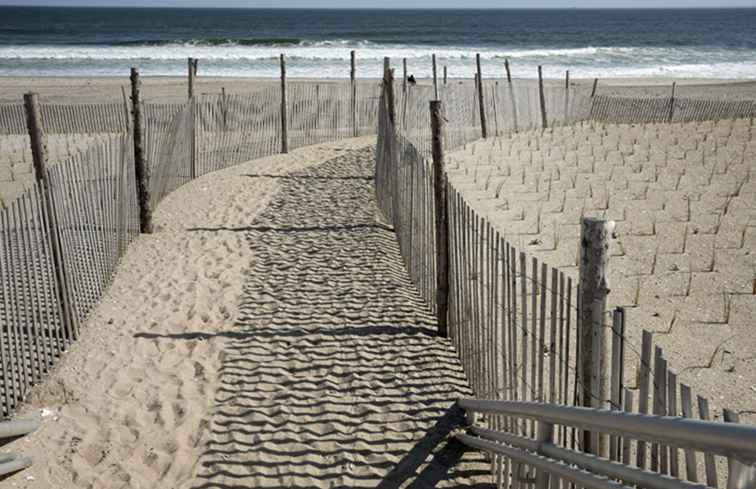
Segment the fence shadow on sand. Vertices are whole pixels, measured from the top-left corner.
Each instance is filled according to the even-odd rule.
[[[481,454],[468,451],[449,436],[464,420],[453,400],[471,393],[450,342],[435,337],[435,321],[405,272],[393,232],[381,219],[373,198],[372,176],[374,159],[372,147],[346,153],[318,167],[288,176],[266,210],[244,231],[253,250],[253,266],[247,275],[237,332],[229,336],[222,363],[209,444],[201,458],[195,488],[278,487],[490,487],[490,468]]]

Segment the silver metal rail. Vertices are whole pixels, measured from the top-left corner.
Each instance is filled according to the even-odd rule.
[[[623,412],[530,402],[481,400],[468,399],[459,401],[460,406],[470,413],[481,413],[529,419],[539,422],[536,439],[525,438],[511,433],[504,433],[473,426],[470,431],[478,437],[459,435],[459,440],[470,446],[507,456],[511,456],[501,451],[501,447],[525,453],[534,453],[552,460],[574,465],[596,476],[616,479],[625,484],[652,489],[701,489],[707,486],[662,475],[588,454],[556,446],[553,442],[554,425],[563,425],[591,431],[624,436],[633,439],[695,450],[728,457],[728,489],[756,489],[756,427],[742,424],[708,422],[684,418],[635,414]],[[543,465],[536,478],[536,489],[546,489],[550,474],[572,480]]]
[[[29,420],[22,420],[6,421],[0,422],[0,446],[32,432],[38,429],[41,424],[39,420],[31,419]],[[19,457],[11,453],[6,454],[0,454],[0,481],[19,471],[31,466],[32,460],[27,457]]]

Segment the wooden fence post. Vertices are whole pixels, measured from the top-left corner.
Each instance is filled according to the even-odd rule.
[[[287,96],[286,69],[285,54],[280,54],[281,86],[281,153],[288,154],[288,123]]]
[[[449,259],[448,216],[446,178],[444,164],[444,152],[443,148],[444,130],[442,107],[442,102],[435,100],[430,102],[430,110],[432,141],[433,176],[434,184],[435,227],[436,249],[436,300],[437,306],[436,311],[438,327],[438,335],[444,338],[448,336]]]
[[[668,118],[668,122],[672,122],[673,117],[674,109],[675,96],[676,82],[673,82],[672,85],[670,98],[669,109]]]
[[[445,64],[443,67],[443,84],[446,85],[447,83],[447,67]]]
[[[357,114],[357,95],[356,72],[356,53],[353,49],[350,53],[350,71],[351,93],[351,116],[353,129],[352,134],[354,137],[358,137]]]
[[[511,84],[511,76],[509,63],[508,58],[505,58],[505,66],[506,72],[507,82]]]
[[[402,87],[403,93],[407,93],[407,79],[408,75],[407,68],[407,59],[403,57],[402,61],[403,67],[403,80]]]
[[[581,228],[581,249],[579,274],[579,291],[580,295],[579,326],[580,335],[579,339],[580,363],[581,403],[584,407],[605,408],[608,400],[608,363],[607,328],[604,323],[608,291],[607,276],[609,239],[613,231],[614,224],[604,219],[583,218]],[[583,452],[598,454],[602,448],[608,453],[608,446],[599,442],[597,435],[586,431],[583,435]]]
[[[565,89],[564,112],[564,119],[563,123],[567,123],[569,120],[569,111],[570,89],[570,79],[569,70],[566,70],[565,81]]]
[[[479,113],[480,113],[481,130],[482,138],[487,138],[487,123],[486,118],[484,97],[482,77],[481,60],[480,55],[478,52],[476,56],[477,80]]]
[[[194,90],[197,71],[198,60],[190,57],[188,60],[188,99],[191,131],[190,146],[190,179],[194,180],[197,176],[196,165],[196,107],[195,90]]]
[[[69,285],[61,247],[59,231],[53,200],[53,195],[47,177],[46,167],[48,159],[47,146],[44,134],[41,111],[38,100],[38,94],[30,92],[24,95],[24,103],[28,133],[29,133],[35,179],[42,195],[44,208],[42,212],[50,233],[50,239],[55,280],[56,295],[60,309],[63,331],[69,341],[78,338],[78,329],[75,323],[68,289]],[[63,349],[63,344],[58,346]]]
[[[390,57],[384,57],[384,75],[383,80],[384,88],[386,91],[387,103],[389,111],[389,119],[392,125],[395,127],[395,106],[394,89],[393,85],[394,79],[393,71],[390,67]]]
[[[539,99],[540,103],[541,120],[543,129],[546,129],[548,125],[547,122],[547,117],[545,103],[545,99],[543,82],[542,73],[542,67],[540,64],[538,67]]]
[[[433,54],[432,55],[432,62],[433,80],[434,96],[434,100],[438,100],[439,98],[438,86],[437,73],[437,64],[436,57],[435,53]]]
[[[598,80],[598,78],[594,78],[592,89],[590,97],[592,98],[595,96],[597,88]]]
[[[138,68],[131,68],[131,92],[133,124],[134,159],[138,202],[140,213],[140,231],[145,234],[149,234],[153,232],[151,195],[150,190],[150,171],[145,152],[145,125],[142,112],[141,91],[141,84]]]

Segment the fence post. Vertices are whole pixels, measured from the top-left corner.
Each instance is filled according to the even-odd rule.
[[[402,61],[403,67],[403,78],[402,89],[403,93],[407,93],[407,79],[408,75],[407,70],[407,59],[403,57]]]
[[[537,426],[536,441],[540,443],[536,453],[541,454],[541,444],[549,444],[553,443],[554,424],[544,421],[539,421]],[[549,483],[550,475],[548,471],[542,470],[536,470],[535,489],[548,489],[550,485]]]
[[[286,79],[286,67],[285,56],[282,52],[280,56],[281,84],[281,153],[288,154],[288,134],[287,101],[287,95],[286,91],[287,86]]]
[[[138,69],[132,67],[130,76],[132,96],[133,134],[135,169],[138,202],[140,213],[140,231],[145,234],[150,234],[153,232],[152,214],[152,208],[150,190],[150,170],[146,160],[145,149],[145,126],[142,111],[141,92],[141,84]]]
[[[384,88],[386,91],[387,103],[389,110],[389,119],[392,125],[395,127],[395,112],[393,80],[393,71],[390,67],[390,57],[384,57],[384,75],[383,80]]]
[[[47,176],[46,166],[48,160],[47,147],[44,134],[41,111],[38,100],[38,94],[30,92],[24,95],[24,103],[26,115],[27,128],[29,133],[35,179],[42,194],[44,206],[43,214],[49,230],[55,279],[56,293],[60,309],[63,329],[69,341],[78,338],[78,331],[75,324],[68,291],[68,279],[62,253],[58,226],[53,201],[53,196]]]
[[[505,58],[505,68],[506,72],[507,82],[511,84],[511,76],[509,63],[508,58]]]
[[[194,90],[198,61],[194,58],[189,57],[188,60],[188,100],[190,115],[191,136],[190,141],[190,179],[192,180],[197,177],[196,166],[196,102]]]
[[[437,64],[436,57],[435,53],[433,54],[432,55],[432,64],[433,80],[434,96],[434,100],[438,100],[439,98],[438,86],[437,73]]]
[[[446,178],[444,164],[444,152],[443,147],[444,127],[441,101],[435,100],[430,102],[434,191],[435,223],[436,253],[436,298],[437,306],[436,311],[438,327],[438,336],[446,338],[448,334],[449,259],[448,240],[448,218]]]
[[[542,67],[540,64],[538,67],[539,99],[540,103],[541,120],[543,129],[546,129],[548,125],[547,122],[547,117],[545,103],[545,99],[543,82],[542,73]]]
[[[728,485],[727,489],[751,489],[756,487],[756,462],[752,461],[749,465],[733,457],[728,457]],[[739,418],[738,413],[728,409],[723,410],[724,421],[728,423],[739,423]]]
[[[446,85],[447,83],[447,67],[445,64],[443,67],[443,84]]]
[[[581,228],[581,249],[579,274],[579,292],[580,296],[579,325],[580,336],[579,341],[580,360],[581,404],[586,407],[605,408],[608,391],[608,350],[606,346],[607,335],[604,320],[608,291],[607,278],[609,238],[613,230],[613,222],[596,218],[583,218]],[[589,431],[583,431],[583,451],[598,455],[601,447],[608,452],[607,444],[599,442]]]
[[[479,53],[476,54],[476,59],[478,94],[478,101],[480,117],[481,126],[482,138],[487,138],[487,124],[485,111],[484,98],[482,78],[481,59]]]
[[[676,86],[676,82],[673,82],[672,85],[670,99],[669,107],[668,122],[672,122],[674,109],[675,93]]]
[[[356,53],[353,49],[350,53],[350,72],[351,94],[351,113],[353,132],[354,137],[358,137],[357,116],[357,95],[356,72]]]
[[[590,97],[592,98],[595,96],[597,88],[598,80],[598,78],[594,78],[592,89]]]
[[[563,123],[567,123],[569,120],[569,110],[570,88],[570,77],[569,70],[566,70],[565,81],[565,89],[564,112],[564,119]]]

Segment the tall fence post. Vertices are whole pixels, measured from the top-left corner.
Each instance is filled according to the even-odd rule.
[[[510,67],[508,58],[506,58],[505,61],[505,68],[506,72],[507,82],[511,84],[511,78]]]
[[[395,104],[394,89],[393,85],[394,79],[393,71],[390,67],[390,57],[384,57],[384,67],[383,84],[386,91],[386,96],[389,113],[389,119],[392,125],[395,127]]]
[[[437,64],[436,57],[435,53],[433,54],[432,55],[432,64],[433,80],[434,96],[434,100],[438,100],[439,98],[438,86],[437,71]]]
[[[607,328],[604,324],[607,296],[609,291],[607,283],[608,254],[609,238],[613,230],[613,223],[603,219],[591,218],[583,218],[581,228],[581,249],[579,274],[579,321],[581,404],[586,407],[605,408],[608,394],[608,363]],[[604,456],[608,454],[608,447],[603,435],[600,442],[598,434],[583,431],[583,451]]]
[[[142,112],[141,91],[141,83],[138,68],[131,68],[131,91],[133,126],[133,135],[135,172],[140,220],[140,232],[148,235],[153,232],[151,195],[150,190],[150,170],[146,160],[145,147],[145,125]]]
[[[197,176],[196,165],[196,112],[195,83],[197,71],[198,60],[190,57],[188,60],[188,99],[191,131],[190,146],[190,179],[194,180]]]
[[[75,324],[68,291],[69,284],[62,253],[58,226],[53,201],[53,196],[47,176],[46,164],[48,160],[47,147],[44,134],[41,111],[38,100],[38,94],[30,92],[24,95],[24,103],[28,133],[29,133],[35,179],[42,194],[44,205],[43,214],[49,230],[55,279],[56,294],[60,309],[63,329],[69,341],[75,339],[78,335],[78,329]]]
[[[480,117],[482,138],[487,138],[487,123],[486,118],[484,97],[482,77],[481,59],[479,52],[476,55],[477,83],[478,101]]]
[[[407,93],[407,79],[408,75],[407,68],[407,59],[403,57],[402,61],[403,69],[403,76],[402,89],[403,93]]]
[[[430,107],[434,192],[436,253],[436,300],[437,306],[436,311],[438,327],[438,335],[444,338],[448,336],[448,307],[449,285],[449,253],[447,193],[443,146],[444,130],[442,107],[442,101],[435,100],[430,102]]]
[[[593,98],[595,95],[597,90],[598,78],[594,78],[592,89],[590,97]]]
[[[354,137],[358,137],[357,112],[357,94],[356,71],[356,53],[353,49],[350,53],[350,71],[351,93],[351,116],[353,129],[352,134]]]
[[[673,118],[674,108],[675,96],[676,82],[673,82],[672,85],[669,105],[668,122],[672,122]]]
[[[280,57],[281,85],[281,153],[288,154],[288,121],[287,98],[286,68],[285,55],[281,53]]]
[[[547,121],[547,116],[545,102],[544,88],[542,74],[542,67],[540,64],[538,67],[538,74],[539,96],[542,127],[545,130],[548,126]]]
[[[447,83],[447,67],[445,64],[443,67],[443,84],[446,85]]]

